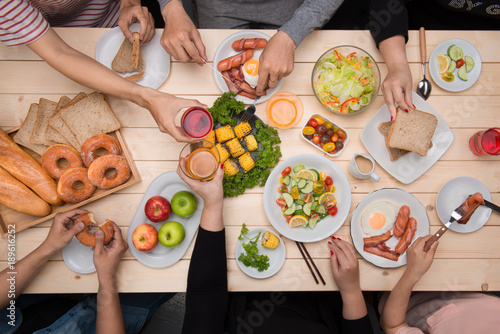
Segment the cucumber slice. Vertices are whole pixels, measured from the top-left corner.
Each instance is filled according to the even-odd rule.
[[[300,210],[304,207],[303,206],[295,202],[294,205],[295,203],[295,210]]]
[[[290,188],[296,187],[297,186],[297,182],[292,178],[290,180]]]
[[[299,199],[295,200],[295,203],[299,205],[303,205],[306,204],[303,200]]]
[[[308,216],[310,216],[311,212],[312,203],[308,203],[304,205],[303,208],[304,213]]]
[[[308,169],[316,175],[316,178],[314,179],[318,180],[319,178],[319,172],[317,170],[313,169]]]
[[[292,214],[295,215],[302,215],[302,216],[304,215],[304,211],[301,209],[297,210]]]
[[[284,193],[281,195],[282,197],[285,201],[288,207],[291,207],[293,205],[294,201],[294,200],[291,194],[289,193]]]
[[[459,47],[454,44],[449,47],[447,52],[451,59],[455,61],[456,61],[461,58],[463,58],[464,54],[463,50]]]
[[[310,218],[308,222],[310,228],[313,229],[314,229],[315,226],[319,219],[319,217],[315,218]]]
[[[452,60],[451,60],[449,65],[446,71],[450,73],[453,73],[451,72],[455,71],[456,67],[456,61]]]
[[[293,169],[294,173],[296,173],[301,170],[306,168],[303,166],[305,165],[299,164],[293,167]]]
[[[313,184],[311,183],[306,184],[302,189],[299,190],[303,193],[311,193],[313,190]]]
[[[465,63],[466,71],[467,73],[471,71],[474,67],[475,66],[475,62],[473,58],[470,56],[465,56]]]
[[[297,185],[299,189],[301,189],[305,187],[307,183],[307,180],[304,179],[300,179]]]
[[[287,186],[290,184],[290,178],[287,174],[287,176],[283,177],[282,183]]]
[[[316,211],[317,208],[319,204],[316,202],[311,202],[312,206],[311,204],[311,211]]]
[[[289,175],[292,179],[293,180],[296,182],[300,181],[299,180],[299,178],[297,176],[290,174]]]
[[[326,210],[324,206],[323,205],[319,205],[318,209],[317,207],[317,212],[321,215],[326,213]]]
[[[461,66],[458,72],[458,77],[463,80],[466,81],[468,81],[467,71],[466,70],[466,66],[462,66],[462,68]]]
[[[287,215],[293,214],[295,211],[295,205],[296,204],[292,203],[287,210],[284,211],[284,214]]]

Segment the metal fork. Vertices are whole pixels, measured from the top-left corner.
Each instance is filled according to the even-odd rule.
[[[452,213],[448,223],[447,223],[441,228],[428,240],[424,246],[424,251],[427,252],[435,241],[437,241],[449,228],[449,227],[452,223],[457,221],[461,219],[466,213],[466,211],[460,206],[455,209]]]
[[[256,96],[255,100],[254,100],[252,105],[247,108],[244,112],[241,118],[241,122],[248,122],[253,116],[256,110],[255,104],[256,102],[260,97],[261,96]]]

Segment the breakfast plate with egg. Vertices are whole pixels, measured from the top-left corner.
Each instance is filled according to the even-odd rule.
[[[394,268],[402,266],[407,263],[406,256],[406,252],[400,255],[397,261],[390,260],[381,256],[366,252],[364,249],[364,238],[380,236],[389,231],[392,235],[384,244],[394,251],[400,239],[394,236],[394,226],[400,208],[404,205],[410,206],[410,217],[413,217],[417,222],[417,228],[412,243],[417,239],[430,234],[430,223],[424,205],[415,197],[411,194],[399,188],[383,188],[370,193],[361,200],[355,208],[351,217],[351,237],[354,245],[359,254],[367,261],[379,267],[388,268]]]
[[[263,38],[269,41],[270,37],[261,31],[239,31],[226,38],[219,46],[214,55],[213,63],[214,65],[213,74],[217,85],[222,92],[227,92],[229,89],[226,82],[222,76],[222,72],[217,69],[217,64],[222,60],[240,53],[232,48],[232,43],[243,38]],[[241,66],[245,81],[254,88],[257,84],[258,80],[259,59],[263,49],[255,49],[252,57],[243,64]],[[259,98],[256,103],[266,102],[273,94],[279,91],[283,83],[284,79],[278,80],[277,87],[268,89],[266,95]],[[237,94],[236,99],[245,103],[246,104],[252,104],[255,100]]]

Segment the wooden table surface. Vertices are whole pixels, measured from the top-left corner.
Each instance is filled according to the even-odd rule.
[[[295,155],[305,153],[322,154],[300,138],[300,127],[312,113],[321,113],[348,130],[351,139],[341,154],[331,160],[340,167],[349,180],[352,194],[351,213],[336,235],[350,242],[349,218],[356,204],[369,192],[386,187],[402,188],[416,196],[427,209],[433,234],[441,225],[435,207],[437,191],[450,179],[460,176],[472,176],[486,184],[492,194],[493,202],[500,203],[500,157],[476,157],[468,147],[468,140],[474,132],[500,124],[500,67],[498,42],[500,32],[427,32],[427,52],[428,58],[436,45],[449,38],[458,37],[472,42],[482,55],[483,67],[479,80],[472,88],[460,93],[447,92],[434,84],[428,101],[441,115],[452,129],[455,138],[453,144],[435,165],[420,178],[408,185],[399,182],[377,165],[376,171],[382,179],[378,182],[354,179],[348,171],[348,163],[354,152],[367,152],[360,139],[360,134],[365,124],[384,103],[381,92],[369,109],[358,115],[344,117],[327,113],[314,97],[310,82],[311,73],[315,62],[323,52],[336,45],[351,44],[366,49],[379,64],[383,79],[387,72],[386,66],[367,31],[316,31],[306,38],[296,51],[295,70],[285,80],[281,90],[298,94],[304,105],[303,120],[293,129],[279,130],[283,160]],[[119,224],[124,236],[146,188],[155,177],[162,173],[176,168],[179,151],[184,144],[175,142],[171,136],[160,132],[148,111],[127,101],[110,97],[112,108],[123,125],[122,132],[142,177],[142,182],[92,203],[85,208],[95,212],[98,219],[110,218]],[[271,226],[265,215],[262,199],[263,188],[257,187],[236,198],[224,199],[224,217],[226,228],[229,287],[230,291],[304,290],[337,290],[330,269],[327,240],[306,245],[327,282],[326,286],[315,284],[294,242],[284,238],[287,250],[287,258],[281,271],[271,278],[263,280],[252,279],[240,271],[235,260],[235,246],[242,222],[251,227]],[[493,212],[486,226],[471,234],[460,234],[450,231],[442,238],[432,267],[417,285],[416,290],[500,290],[500,215]],[[81,91],[93,91],[68,79],[41,60],[26,47],[0,47],[0,125],[4,130],[20,125],[31,104],[43,97],[57,102],[62,95],[74,96]],[[119,289],[124,292],[155,291],[184,291],[193,243],[183,258],[173,266],[162,269],[152,269],[141,264],[127,251],[118,270]],[[210,67],[172,61],[170,76],[159,89],[182,97],[195,98],[210,106],[221,93],[216,85]],[[68,292],[95,292],[98,286],[96,274],[81,275],[73,272],[64,263],[60,253],[53,257],[26,291],[47,293]],[[391,290],[405,269],[381,269],[359,258],[362,290]],[[94,58],[96,42],[106,29],[62,28],[56,30],[67,43]],[[16,256],[19,260],[31,252],[45,239],[52,221],[48,221],[16,234]],[[422,75],[418,47],[418,31],[411,31],[407,49],[415,89]],[[200,30],[210,62],[219,44],[235,30]],[[0,243],[0,270],[7,266],[7,242],[4,238]],[[257,104],[257,114],[266,122],[265,103]],[[265,31],[271,36],[275,31]]]

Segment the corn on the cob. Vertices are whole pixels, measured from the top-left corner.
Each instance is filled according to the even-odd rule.
[[[237,165],[233,160],[229,159],[224,163],[224,173],[230,176],[236,175],[239,171],[239,169]]]
[[[225,125],[227,126],[220,127],[216,129],[215,128],[215,133],[218,142],[223,143],[231,139],[235,138],[235,135],[233,130],[230,125]]]
[[[252,157],[249,152],[246,152],[246,153],[239,157],[239,163],[240,165],[243,169],[245,173],[246,173],[252,169],[254,166],[255,168],[255,163]]]
[[[258,148],[258,144],[254,136],[253,135],[249,135],[244,138],[246,145],[246,146],[249,151],[253,151],[257,149]]]
[[[215,145],[215,133],[213,129],[211,132],[203,139],[208,141]]]
[[[213,151],[217,151],[219,155],[220,159],[220,162],[223,163],[228,159],[230,155],[226,148],[225,148],[219,143],[213,148],[212,149]]]
[[[226,141],[226,146],[227,146],[231,154],[235,159],[244,153],[245,153],[245,151],[241,145],[237,138],[234,138],[227,142]]]
[[[240,139],[247,135],[248,134],[253,130],[248,122],[243,122],[235,126],[234,130],[236,134],[236,136]]]
[[[274,249],[278,246],[280,241],[279,241],[278,237],[269,231],[266,231],[262,236],[262,246],[263,246],[270,249]]]

